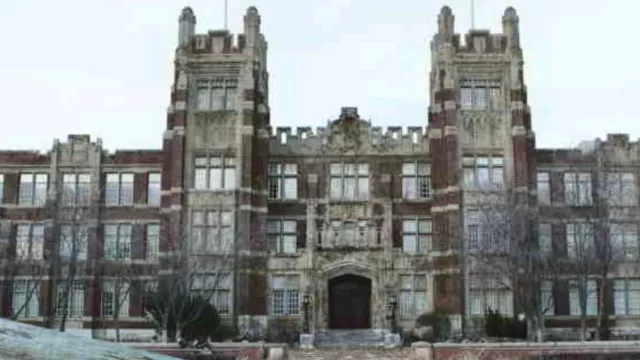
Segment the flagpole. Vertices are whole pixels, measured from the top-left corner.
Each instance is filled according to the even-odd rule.
[[[228,30],[228,0],[224,0],[224,29]]]
[[[474,0],[470,0],[471,4],[471,29],[473,30],[475,27],[475,13],[474,4]]]

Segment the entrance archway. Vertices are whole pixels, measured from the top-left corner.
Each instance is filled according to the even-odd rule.
[[[352,275],[342,275],[329,280],[329,327],[333,329],[359,329],[370,328],[371,324],[371,280],[362,276]]]

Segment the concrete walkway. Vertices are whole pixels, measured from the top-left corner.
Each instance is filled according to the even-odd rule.
[[[406,360],[410,359],[413,352],[409,347],[408,349],[392,349],[388,350],[382,349],[353,349],[325,350],[321,349],[307,350],[299,350],[297,349],[289,351],[289,360],[348,360],[370,359],[383,360]]]

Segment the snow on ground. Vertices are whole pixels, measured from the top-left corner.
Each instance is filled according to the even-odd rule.
[[[120,344],[86,338],[40,327],[25,324],[0,318],[0,359],[5,360],[85,360],[179,360],[175,358],[136,349]]]

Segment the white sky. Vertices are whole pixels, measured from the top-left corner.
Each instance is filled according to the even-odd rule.
[[[223,28],[223,0],[10,0],[3,2],[0,14],[0,39],[4,49],[0,58],[0,149],[50,149],[54,138],[66,139],[68,133],[85,133],[102,138],[106,148],[160,148],[169,102],[173,55],[177,40],[177,19],[183,6],[192,6],[197,17],[197,32]],[[270,97],[273,126],[324,126],[328,118],[336,118],[342,106],[357,106],[361,115],[379,125],[427,126],[429,42],[437,27],[437,16],[442,4],[450,5],[456,18],[456,33],[466,33],[470,26],[470,0],[406,0],[384,1],[360,0],[229,0],[229,23],[232,33],[242,32],[242,19],[248,5],[256,5],[262,17],[262,30],[269,44]],[[525,73],[538,147],[561,147],[613,133],[630,133],[632,140],[640,137],[639,126],[634,122],[640,73],[636,64],[640,49],[635,43],[640,3],[628,0],[475,0],[475,27],[501,30],[501,16],[508,5],[514,6],[520,17],[521,42],[525,56]]]

